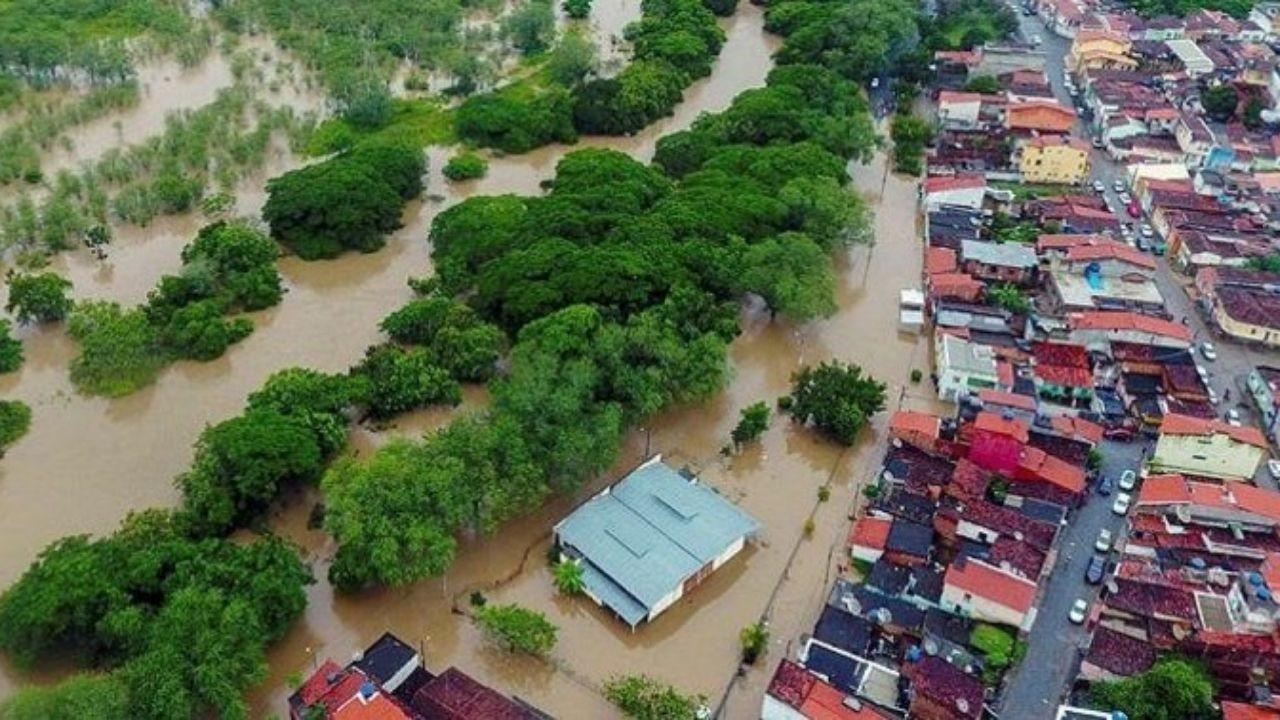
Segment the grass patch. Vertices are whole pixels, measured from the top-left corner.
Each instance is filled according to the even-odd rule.
[[[1013,194],[1015,201],[1023,201],[1078,193],[1080,188],[1070,185],[1048,184],[1032,184],[1001,181],[996,181],[989,183],[996,188],[1009,191]]]
[[[1027,649],[1026,643],[1017,637],[1016,631],[1006,626],[983,623],[977,623],[970,636],[969,645],[984,657],[985,663],[982,675],[983,682],[991,687],[997,685],[1005,672],[1024,657]]]
[[[372,138],[392,140],[408,140],[417,145],[449,145],[457,141],[454,129],[454,112],[439,100],[427,98],[393,99],[391,120],[384,126],[375,130],[365,130],[354,126],[341,117],[330,118],[318,125],[306,142],[305,152],[310,155],[323,155],[349,148],[360,142]]]

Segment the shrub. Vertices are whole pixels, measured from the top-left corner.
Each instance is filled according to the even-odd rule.
[[[87,301],[79,304],[68,318],[68,332],[80,345],[80,354],[71,362],[71,380],[78,388],[87,393],[112,397],[126,395],[150,384],[167,360],[158,347],[155,332],[140,309],[126,310],[116,303],[105,301]]]
[[[505,605],[486,605],[474,610],[474,617],[477,623],[491,639],[513,652],[520,652],[540,656],[548,654],[556,643],[558,628],[541,613],[512,604]]]
[[[557,591],[563,594],[572,596],[582,594],[585,589],[585,583],[583,571],[580,563],[572,559],[563,559],[554,566],[553,577]]]
[[[705,702],[705,697],[683,695],[674,688],[642,674],[637,674],[615,678],[607,682],[604,689],[605,697],[630,717],[636,720],[696,720],[699,710]]]
[[[462,181],[484,177],[487,172],[488,166],[486,160],[473,153],[467,152],[456,155],[450,159],[443,169],[444,176],[452,181]]]
[[[742,651],[742,661],[749,665],[754,665],[757,660],[767,648],[770,635],[767,624],[763,621],[759,621],[742,629],[740,633],[740,639]]]
[[[769,421],[770,411],[765,402],[761,401],[744,408],[741,412],[740,421],[731,433],[733,441],[737,446],[756,440],[767,430]]]
[[[923,371],[917,368],[912,370],[910,374],[910,382],[914,384],[920,383],[923,377]]]
[[[21,367],[24,358],[22,343],[11,335],[11,325],[9,321],[0,319],[0,374],[14,371]]]
[[[24,435],[29,430],[32,414],[30,408],[24,402],[13,400],[0,400],[0,456],[3,456],[4,451]]]
[[[68,294],[72,287],[72,282],[52,272],[38,274],[15,274],[8,277],[9,296],[5,311],[14,314],[19,323],[44,323],[60,321],[65,318],[72,309],[73,303]]]

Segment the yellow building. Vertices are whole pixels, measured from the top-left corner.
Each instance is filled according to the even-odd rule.
[[[1152,471],[1159,473],[1174,473],[1227,480],[1251,481],[1260,465],[1268,454],[1268,445],[1261,431],[1255,427],[1233,426],[1224,422],[1168,413],[1163,419],[1156,448],[1150,462]]]
[[[1082,30],[1076,34],[1065,60],[1066,66],[1076,73],[1084,73],[1089,70],[1104,69],[1117,69],[1134,70],[1138,65],[1138,61],[1129,55],[1133,44],[1125,34],[1101,30]]]
[[[1078,139],[1061,136],[1042,136],[1029,139],[1021,147],[1018,163],[1024,182],[1035,183],[1081,184],[1088,178],[1090,166],[1088,145]]]

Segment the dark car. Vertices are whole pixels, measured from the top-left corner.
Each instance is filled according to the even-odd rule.
[[[1135,436],[1133,429],[1123,426],[1118,426],[1105,429],[1103,435],[1106,439],[1122,442],[1129,442],[1133,440]]]
[[[1086,570],[1085,579],[1090,584],[1100,584],[1106,572],[1106,560],[1100,555],[1093,555],[1090,560]]]
[[[1103,476],[1097,487],[1097,493],[1105,497],[1110,495],[1113,490],[1113,483],[1111,479],[1105,476]]]

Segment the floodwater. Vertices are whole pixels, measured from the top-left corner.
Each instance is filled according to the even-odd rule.
[[[61,328],[22,329],[27,361],[19,371],[0,377],[0,396],[24,400],[34,411],[32,429],[0,462],[0,588],[12,584],[45,545],[66,534],[110,532],[130,510],[173,504],[178,498],[171,480],[189,465],[192,444],[205,426],[240,412],[246,397],[274,371],[296,365],[341,372],[359,360],[367,346],[380,340],[376,322],[410,298],[406,279],[431,273],[429,249],[424,241],[433,215],[449,204],[474,193],[537,193],[567,148],[555,146],[528,155],[493,159],[488,178],[450,186],[439,172],[450,151],[430,150],[429,199],[406,207],[403,227],[380,252],[313,264],[286,257],[279,263],[288,291],[281,306],[253,314],[256,330],[222,357],[210,363],[179,362],[162,372],[154,386],[116,400],[79,396],[68,382],[68,366],[76,350]],[[439,598],[439,581],[371,598],[334,599],[326,585],[315,586],[308,615],[272,655],[273,677],[255,697],[255,717],[280,711],[284,675],[309,663],[306,648],[340,657],[368,641],[375,618],[429,617],[428,609],[411,609],[402,602],[418,591]],[[180,267],[179,251],[206,220],[192,214],[158,220],[147,228],[119,228],[108,259],[100,264],[81,249],[59,257],[54,266],[74,280],[77,296],[140,302],[159,277]],[[674,115],[631,138],[587,138],[585,145],[617,148],[648,160],[657,137],[688,124],[701,112],[723,110],[740,90],[763,84],[773,44],[763,33],[761,9],[744,4],[736,17],[724,21],[729,38],[713,76],[692,86]],[[236,210],[255,215],[262,200],[262,180],[297,163],[280,147],[261,172],[245,181]],[[366,450],[390,433],[418,433],[445,422],[447,414],[429,411],[411,416],[388,432],[358,431],[354,447]],[[513,544],[545,527],[568,507],[562,501],[504,529]],[[478,646],[465,623],[439,623],[435,641],[468,648]],[[541,676],[548,685],[559,675],[526,669],[503,676],[524,678],[503,686],[520,692]],[[453,573],[486,577],[491,570],[469,549]],[[43,679],[18,673],[0,659],[0,697],[20,682]],[[325,552],[321,538],[311,538],[291,513],[282,522],[310,547]],[[560,702],[590,702],[594,695],[586,690],[557,692]],[[491,678],[490,666],[523,665],[498,656],[475,672]],[[321,98],[299,93],[297,110],[320,107]],[[389,626],[409,637],[423,637],[423,629],[397,622]],[[104,150],[82,140],[76,144],[81,160]],[[443,662],[471,663],[432,650],[428,655],[434,665]],[[483,393],[468,393],[464,407],[483,405]],[[530,687],[527,694],[540,700],[551,692]],[[301,501],[289,506],[292,514],[310,506]]]

